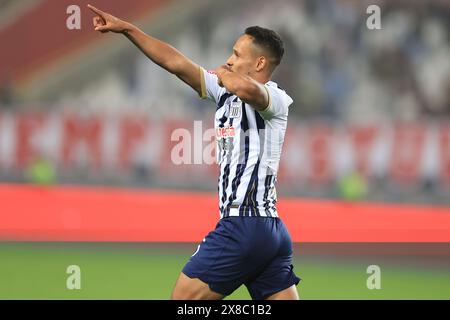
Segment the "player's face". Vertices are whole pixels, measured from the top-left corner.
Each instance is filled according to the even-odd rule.
[[[253,43],[252,37],[247,35],[242,35],[236,42],[233,47],[233,51],[231,55],[227,60],[227,64],[231,69],[234,72],[241,74],[252,76],[255,71],[258,60],[255,47]]]

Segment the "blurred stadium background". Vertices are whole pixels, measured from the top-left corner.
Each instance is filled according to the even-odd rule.
[[[286,56],[274,78],[293,98],[278,182],[279,208],[295,240],[295,269],[301,278],[300,295],[306,299],[410,299],[427,298],[450,299],[450,1],[440,0],[417,1],[285,0],[279,1],[257,0],[139,0],[119,1],[93,0],[89,3],[140,26],[145,31],[168,42],[205,68],[212,69],[226,61],[234,42],[247,26],[260,25],[277,30],[285,40]],[[203,131],[213,126],[214,105],[199,99],[191,89],[152,63],[123,36],[112,34],[100,35],[91,30],[92,15],[86,8],[87,1],[45,0],[0,0],[0,241],[0,299],[90,298],[167,299],[181,268],[218,217],[216,206],[217,170],[215,164],[174,165],[170,152],[177,143],[171,136],[175,128],[185,128],[194,134],[194,121],[202,121]],[[73,263],[82,269],[82,291],[70,291],[65,288],[66,268]],[[368,265],[379,265],[382,272],[382,290],[367,290]],[[380,5],[382,30],[369,30],[366,26],[368,5]],[[75,4],[81,7],[81,30],[67,30],[67,6]],[[229,298],[250,298],[243,288]],[[185,211],[198,215],[198,222],[186,220]],[[195,140],[205,147],[209,142]]]

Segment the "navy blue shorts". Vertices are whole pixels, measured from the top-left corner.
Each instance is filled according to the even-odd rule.
[[[283,222],[278,218],[254,217],[228,217],[220,220],[217,224],[216,229],[208,234],[187,263],[182,272],[190,278],[197,278],[208,284],[211,290],[225,296],[230,294],[244,283],[253,299],[260,300],[299,283],[300,279],[293,273],[292,256],[293,252],[291,238]]]

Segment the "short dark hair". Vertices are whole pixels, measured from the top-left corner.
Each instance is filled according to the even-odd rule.
[[[253,37],[253,42],[264,49],[270,54],[273,59],[275,66],[279,65],[283,57],[284,53],[284,44],[279,34],[272,30],[257,26],[252,26],[245,29],[245,34]]]

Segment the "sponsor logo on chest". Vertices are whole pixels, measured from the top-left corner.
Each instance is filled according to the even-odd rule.
[[[216,137],[219,138],[223,138],[234,137],[235,135],[235,128],[233,127],[219,127],[221,128],[216,128]]]

